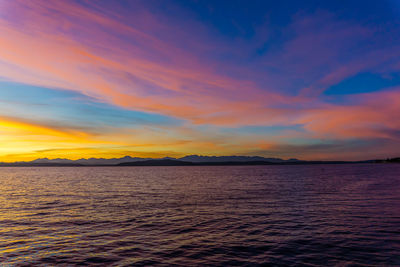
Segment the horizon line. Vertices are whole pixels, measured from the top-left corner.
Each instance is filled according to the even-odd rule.
[[[166,160],[170,159],[175,160],[180,160],[185,162],[184,158],[188,157],[211,158],[238,157],[237,158],[243,157],[244,158],[249,158],[252,162],[251,158],[261,158],[262,161],[275,160],[286,162],[294,161],[303,162],[356,162],[379,161],[385,161],[399,159],[400,157],[386,157],[382,158],[378,157],[374,158],[358,160],[329,159],[308,159],[306,160],[293,157],[283,158],[270,156],[270,157],[261,156],[257,155],[221,155],[219,156],[215,155],[189,154],[179,157],[172,157],[168,156],[160,157],[140,157],[128,155],[123,156],[119,157],[90,157],[86,158],[72,159],[64,157],[50,157],[36,158],[32,160],[22,161],[0,161],[0,164],[6,164],[29,163],[35,163],[35,161],[43,160],[54,161],[59,160],[75,162],[79,161],[102,160],[121,160],[125,158],[137,159],[142,160]],[[190,161],[187,160],[187,162],[192,162]]]

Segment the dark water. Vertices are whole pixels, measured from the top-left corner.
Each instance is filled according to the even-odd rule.
[[[187,167],[132,167],[32,168],[0,168],[0,260],[3,265],[49,266],[58,265],[70,266],[75,265],[125,266],[173,265],[188,266],[216,265],[221,266],[244,265],[354,266],[400,266],[400,165],[390,164],[370,165],[292,166]]]

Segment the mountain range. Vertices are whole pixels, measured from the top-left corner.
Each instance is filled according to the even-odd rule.
[[[108,159],[104,158],[93,158],[73,160],[61,158],[51,159],[45,158],[41,158],[31,161],[24,161],[9,163],[4,163],[0,162],[0,166],[191,166],[214,165],[274,165],[309,164],[330,164],[353,163],[386,163],[399,162],[398,158],[393,159],[381,160],[351,161],[309,161],[299,160],[294,158],[286,160],[278,158],[268,158],[257,156],[211,156],[190,155],[179,158],[173,158],[169,157],[159,158],[146,158],[126,156],[119,158],[112,158]]]
[[[92,158],[84,159],[72,160],[61,158],[51,159],[45,158],[41,158],[31,161],[25,161],[10,163],[0,163],[0,164],[5,165],[52,165],[81,165],[85,166],[102,165],[117,165],[129,163],[142,162],[148,162],[153,161],[153,163],[158,162],[161,164],[161,161],[166,161],[170,160],[175,161],[175,163],[181,162],[198,163],[213,163],[236,162],[240,163],[247,162],[264,162],[275,163],[296,162],[300,160],[294,159],[285,160],[278,158],[267,158],[256,156],[209,156],[189,155],[179,158],[173,158],[169,157],[161,158],[147,158],[135,157],[127,156],[119,158],[112,158],[108,159],[104,158]]]

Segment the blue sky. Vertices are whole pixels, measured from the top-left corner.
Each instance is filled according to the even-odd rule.
[[[311,159],[359,159],[396,156],[399,150],[400,75],[400,5],[398,1],[207,1],[60,1],[51,3],[40,0],[28,2],[16,0],[0,2],[0,31],[2,38],[0,45],[0,139],[9,145],[0,150],[0,160],[7,161],[40,157],[80,157],[128,155],[182,156],[188,154],[221,155],[262,155]],[[35,151],[52,151],[47,154]]]

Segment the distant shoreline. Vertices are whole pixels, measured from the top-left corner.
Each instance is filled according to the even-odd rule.
[[[0,167],[116,167],[139,166],[254,166],[277,165],[281,166],[284,165],[319,165],[352,164],[356,164],[379,163],[383,164],[390,163],[400,163],[400,160],[396,159],[382,160],[353,161],[306,161],[284,162],[253,161],[247,161],[235,162],[231,161],[223,162],[195,162],[183,161],[166,159],[164,160],[146,160],[142,161],[128,162],[116,164],[87,164],[65,163],[0,163]]]

